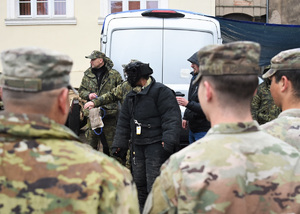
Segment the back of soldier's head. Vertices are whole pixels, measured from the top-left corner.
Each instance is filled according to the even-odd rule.
[[[69,81],[70,77],[69,76],[73,63],[70,57],[54,51],[33,47],[24,47],[20,48],[6,50],[1,53],[3,72],[1,76],[0,85],[3,89],[3,94],[4,102],[6,102],[6,98],[10,100],[22,100],[25,104],[27,100],[29,105],[29,98],[33,97],[36,98],[43,95],[41,94],[52,94],[53,91],[62,88],[71,88]],[[5,96],[5,94],[9,94],[9,96]],[[51,103],[47,104],[51,106]]]
[[[260,51],[260,45],[255,42],[243,42],[234,42],[221,45],[211,45],[203,48],[198,51],[199,69],[199,73],[194,83],[198,83],[203,79],[210,80],[222,99],[226,102],[230,100],[237,102],[250,101],[258,84],[259,63]]]

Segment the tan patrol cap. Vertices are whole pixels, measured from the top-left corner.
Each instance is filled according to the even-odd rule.
[[[259,69],[260,46],[258,43],[245,41],[240,41],[218,45],[210,45],[203,48],[198,51],[199,73],[193,83],[198,82],[201,78],[203,76],[232,75],[258,75]]]
[[[268,78],[275,74],[277,70],[293,70],[300,69],[300,48],[294,48],[296,49],[291,49],[283,51],[276,55],[271,59],[271,66],[269,70],[261,77],[265,78]]]
[[[21,47],[23,48],[10,49],[6,50],[1,53],[1,56],[3,71],[0,82],[1,87],[6,89],[18,91],[33,92],[46,91],[66,87],[73,89],[69,82],[70,77],[69,76],[73,63],[70,57],[55,51],[34,47]]]

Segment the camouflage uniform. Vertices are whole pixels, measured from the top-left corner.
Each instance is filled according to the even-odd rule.
[[[263,130],[277,138],[281,139],[286,142],[298,149],[300,152],[300,109],[288,109],[279,114],[278,118],[265,124],[261,126]]]
[[[97,152],[87,145],[80,143],[76,135],[67,128],[54,122],[45,117],[38,115],[17,115],[9,113],[0,113],[0,160],[1,164],[0,177],[0,213],[104,213],[138,213],[138,209],[137,193],[130,174],[128,170],[124,168],[116,161],[102,153]]]
[[[102,153],[96,152],[89,146],[81,143],[76,135],[68,128],[41,114],[27,114],[26,109],[32,104],[24,102],[26,106],[24,114],[8,112],[8,108],[0,114],[0,213],[134,213],[139,213],[136,187],[128,170],[111,158]],[[72,61],[68,56],[38,48],[20,48],[4,51],[1,56],[4,73],[1,77],[1,86],[5,90],[23,93],[29,96],[28,92],[37,94],[41,92],[68,87],[72,88],[69,84],[69,75],[72,65]],[[3,102],[9,102],[9,98]]]
[[[265,81],[258,86],[256,95],[254,96],[252,101],[251,104],[251,112],[253,119],[257,121],[259,124],[263,124],[272,120],[276,118],[280,114],[281,110],[280,108],[276,106],[270,92],[270,88]]]
[[[104,58],[105,64],[107,71],[104,75],[101,84],[100,88],[98,88],[98,84],[97,82],[96,75],[93,73],[91,67],[84,72],[84,76],[78,91],[79,91],[79,95],[82,99],[89,100],[89,93],[96,93],[99,97],[104,94],[108,92],[114,88],[122,82],[122,78],[119,72],[113,69],[113,62],[107,57],[102,53],[98,51],[93,51],[101,54],[99,58]],[[117,121],[118,107],[118,102],[114,102],[109,104],[102,106],[106,113],[103,119],[104,126],[103,130],[109,149],[112,144],[116,126]],[[88,128],[85,134],[88,141],[91,146],[96,149],[98,145],[99,136],[95,134],[91,128],[88,120]]]
[[[256,121],[226,122],[223,115],[221,121],[215,118],[211,121],[213,126],[204,137],[171,156],[162,166],[160,175],[156,180],[148,197],[143,214],[152,213],[158,214],[163,213],[209,213],[213,214],[226,213],[235,214],[246,213],[250,214],[255,213],[265,214],[276,213],[300,213],[299,189],[300,185],[300,153],[296,149],[284,142],[260,130],[259,125]],[[202,76],[211,76],[211,79],[206,77],[207,84],[213,84],[212,79],[216,80],[218,75],[238,75],[235,81],[239,81],[238,77],[242,75],[257,75],[259,69],[258,65],[260,49],[259,44],[251,42],[235,42],[222,45],[209,46],[199,50],[198,55],[200,67],[200,72],[196,78],[195,83],[201,80]],[[199,93],[210,93],[212,99],[220,99],[217,101],[205,102],[202,106],[205,112],[210,116],[214,113],[207,108],[212,107],[217,108],[219,114],[222,109],[222,105],[225,101],[218,97],[224,93],[205,86],[205,82],[200,82]],[[226,110],[234,109],[234,104],[230,103]],[[246,104],[248,99],[244,99],[242,104]],[[239,120],[243,116],[232,117]],[[213,92],[218,94],[212,97]],[[214,90],[209,92],[206,90]]]
[[[144,213],[151,213],[155,214],[166,213],[170,214],[175,213],[211,213],[215,214],[222,213],[238,214],[245,213],[300,213],[299,193],[297,190],[300,184],[300,159],[299,152],[287,144],[259,130],[258,124],[255,122],[224,124],[216,125],[209,131],[205,137],[185,148],[172,156],[161,168],[161,174],[155,182],[153,186],[145,207]]]
[[[281,113],[279,114],[278,118],[271,121],[261,126],[263,130],[272,135],[283,140],[296,148],[300,151],[300,109],[293,106],[292,107],[284,105],[286,109]],[[295,48],[297,49],[292,49],[281,52],[275,56],[271,60],[271,68],[268,72],[263,75],[264,78],[269,78],[274,75],[277,71],[281,71],[281,70],[285,71],[294,72],[298,70],[299,73],[300,67],[300,48]],[[294,96],[295,92],[292,92],[290,98],[284,102],[293,102],[293,104],[299,105],[299,97]],[[298,90],[292,87],[291,91],[292,90]],[[276,86],[274,90],[277,90]],[[284,104],[282,100],[282,104]],[[277,84],[273,83],[271,84]]]

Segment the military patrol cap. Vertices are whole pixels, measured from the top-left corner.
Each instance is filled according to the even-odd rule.
[[[293,70],[300,69],[300,48],[294,48],[296,49],[291,49],[283,51],[278,54],[271,59],[271,65],[270,70],[269,70],[261,77],[265,78],[268,78],[275,74],[278,70]]]
[[[1,56],[3,71],[0,82],[2,87],[6,89],[18,91],[33,92],[46,91],[66,87],[72,89],[76,92],[72,87],[69,82],[70,77],[69,76],[73,63],[70,57],[55,51],[34,47],[21,47],[23,48],[10,49],[6,50],[1,53]]]
[[[193,83],[197,83],[201,78],[203,76],[233,75],[258,75],[259,69],[260,46],[258,43],[245,41],[241,41],[218,45],[210,45],[203,48],[198,51],[199,71],[198,75]]]
[[[89,55],[84,57],[86,58],[93,59],[91,60],[98,58],[103,58],[107,56],[103,53],[99,51],[95,50]]]

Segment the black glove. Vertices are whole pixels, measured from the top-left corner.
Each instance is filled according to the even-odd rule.
[[[112,147],[112,155],[118,158],[121,158],[122,160],[126,160],[127,151],[128,150],[123,148],[117,147]]]

